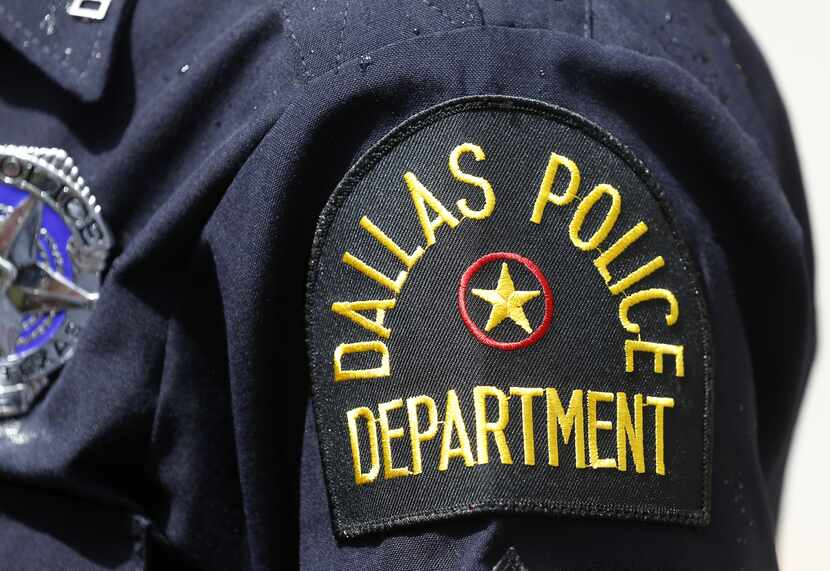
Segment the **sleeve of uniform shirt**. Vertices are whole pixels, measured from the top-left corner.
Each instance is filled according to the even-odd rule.
[[[783,108],[761,57],[725,2],[594,0],[528,0],[521,2],[432,0],[255,3],[238,12],[227,3],[202,11],[184,2],[177,10],[139,2],[127,14],[131,42],[117,59],[105,116],[114,118],[101,149],[72,115],[94,123],[96,103],[66,105],[60,112],[69,128],[63,140],[83,149],[77,163],[94,165],[93,181],[113,187],[99,196],[120,246],[85,341],[73,363],[90,371],[82,400],[66,382],[53,387],[39,406],[62,412],[49,434],[63,442],[38,461],[22,462],[11,477],[126,507],[144,532],[120,530],[92,512],[76,517],[113,535],[138,537],[148,569],[176,564],[208,569],[556,569],[775,568],[775,521],[785,460],[814,345],[810,235],[799,170]],[[585,515],[532,514],[509,510],[465,513],[345,539],[335,533],[312,403],[306,328],[307,276],[318,219],[341,180],[365,152],[409,117],[456,98],[487,95],[529,99],[567,109],[604,129],[647,166],[700,273],[711,326],[715,378],[712,387],[711,514],[703,526]],[[56,521],[26,516],[19,506],[9,514],[7,551],[13,554],[13,520],[23,521],[22,545],[48,541],[30,530],[47,529],[50,561],[70,561],[63,544],[105,567],[124,555],[103,555],[86,532],[56,533]],[[49,122],[31,118],[33,132]],[[440,485],[453,486],[449,471]]]
[[[484,1],[477,4],[457,2],[410,2],[400,6],[340,2],[324,7],[296,3],[282,11],[283,32],[292,42],[300,89],[238,174],[205,228],[223,317],[215,326],[225,328],[233,423],[248,551],[254,564],[274,565],[298,551],[301,565],[309,569],[492,569],[512,548],[527,568],[696,568],[716,560],[721,568],[774,568],[773,536],[783,463],[812,350],[811,264],[808,226],[797,166],[782,110],[762,63],[729,10],[722,3],[647,8],[627,2],[532,2],[509,5]],[[694,527],[586,517],[562,517],[504,513],[455,518],[348,540],[335,538],[309,393],[304,327],[305,272],[317,218],[333,189],[360,155],[399,123],[418,112],[451,99],[482,94],[531,98],[568,108],[610,131],[649,167],[676,214],[680,231],[701,270],[712,323],[716,364],[711,523]],[[191,327],[204,319],[198,311]]]

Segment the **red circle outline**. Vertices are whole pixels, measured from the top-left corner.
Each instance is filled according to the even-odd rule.
[[[493,252],[480,258],[468,267],[462,276],[457,293],[458,308],[463,321],[475,338],[485,345],[502,350],[511,351],[527,347],[535,343],[543,337],[549,328],[552,320],[553,312],[553,297],[550,285],[538,266],[531,260],[518,254],[510,252]],[[497,341],[486,335],[470,317],[467,310],[466,297],[466,291],[470,281],[482,267],[496,260],[512,260],[520,263],[528,269],[535,277],[542,287],[545,304],[545,313],[541,324],[526,338],[520,341],[512,342],[503,342]]]

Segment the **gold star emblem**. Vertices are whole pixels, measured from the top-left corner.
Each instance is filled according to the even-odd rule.
[[[489,332],[508,317],[530,335],[533,331],[524,312],[523,307],[528,301],[540,295],[540,291],[516,291],[507,263],[502,262],[500,276],[495,290],[473,289],[472,294],[493,305],[484,331]]]

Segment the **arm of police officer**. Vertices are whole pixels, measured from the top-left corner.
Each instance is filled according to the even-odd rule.
[[[299,541],[301,563],[308,568],[620,568],[694,568],[714,560],[724,567],[774,568],[773,532],[784,456],[811,349],[811,282],[808,225],[786,121],[762,64],[733,15],[722,4],[663,11],[616,4],[549,3],[516,7],[429,2],[404,10],[340,5],[335,18],[298,5],[285,12],[285,32],[291,38],[302,88],[249,159],[215,217],[247,223],[246,241],[223,247],[245,270],[240,286],[226,290],[244,312],[228,323],[231,352],[250,376],[230,380],[241,396],[235,414],[253,432],[240,453],[251,460],[251,501],[263,522],[285,526]],[[301,455],[298,474],[294,456],[277,456],[274,447]],[[293,483],[273,489],[279,476]]]
[[[77,19],[27,3],[8,0],[0,7],[10,25],[0,30],[10,50],[0,110],[9,143],[66,149],[82,167],[97,202],[79,184],[75,191],[112,231],[112,252],[97,302],[61,375],[4,432],[3,481],[3,556],[18,566],[363,569],[775,568],[775,518],[789,438],[814,347],[809,222],[786,116],[761,58],[725,3],[525,0],[519,3],[441,0],[250,3],[112,3],[104,20]],[[15,162],[3,178],[26,191]]]

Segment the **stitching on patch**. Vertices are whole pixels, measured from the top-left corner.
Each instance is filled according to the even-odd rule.
[[[390,362],[388,349],[385,343],[381,341],[366,341],[368,342],[342,343],[334,351],[333,362],[334,378],[336,382],[349,380],[362,379],[369,379],[385,377],[390,375]],[[382,358],[381,363],[378,367],[364,369],[350,370],[343,369],[342,364],[342,360],[343,356],[353,353],[365,352],[370,351],[380,354]]]
[[[338,46],[336,51],[335,64],[335,74],[339,73],[340,64],[344,46],[345,34],[346,26],[349,12],[350,0],[344,0],[343,18],[340,30]]]
[[[332,311],[345,317],[360,326],[372,332],[381,337],[388,339],[391,335],[391,330],[384,325],[385,312],[394,308],[396,303],[396,299],[373,299],[353,302],[334,302],[331,307]],[[375,310],[375,319],[373,320],[363,315],[359,312]]]
[[[702,275],[686,244],[678,233],[676,217],[648,168],[631,150],[610,133],[579,114],[551,104],[513,96],[481,95],[457,98],[426,109],[409,118],[372,146],[346,174],[320,213],[310,256],[306,309],[306,337],[310,340],[319,275],[319,258],[328,240],[332,222],[340,208],[363,177],[392,150],[409,137],[429,125],[457,113],[486,109],[523,112],[554,120],[582,132],[622,160],[644,185],[665,218],[682,266],[690,272],[693,284],[692,291],[701,318],[698,332],[702,340],[702,361],[704,381],[703,408],[702,479],[699,508],[693,510],[668,507],[649,507],[614,504],[600,506],[590,500],[580,503],[569,503],[546,500],[490,500],[374,520],[368,523],[344,523],[336,495],[329,495],[337,535],[342,538],[351,538],[370,532],[384,531],[398,525],[409,525],[487,512],[503,512],[508,511],[605,518],[632,519],[704,525],[711,519],[712,391],[714,364],[709,316],[701,289]],[[330,467],[333,460],[328,446],[320,438],[320,447],[327,483],[331,487]],[[309,341],[308,348],[312,379],[317,378],[321,361],[317,349]],[[315,402],[326,402],[319,393],[318,383],[312,381],[312,391]],[[318,435],[325,431],[315,414]]]
[[[466,504],[461,504],[447,508],[402,516],[395,516],[379,519],[367,524],[342,525],[342,520],[336,515],[337,521],[341,526],[343,537],[348,538],[369,532],[385,531],[398,524],[415,524],[435,520],[447,520],[463,515],[473,516],[482,513],[494,513],[510,511],[538,513],[572,516],[594,517],[608,519],[625,519],[632,520],[641,519],[645,516],[657,521],[702,525],[708,521],[709,514],[684,509],[668,508],[656,510],[629,505],[612,505],[605,507],[590,503],[580,506],[565,503],[514,499],[512,500],[496,500]]]
[[[297,53],[297,57],[300,59],[302,74],[305,79],[308,80],[312,77],[309,71],[301,46],[292,26],[287,7],[285,3],[281,3],[280,8],[285,24],[287,30]]]

